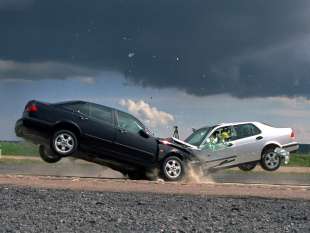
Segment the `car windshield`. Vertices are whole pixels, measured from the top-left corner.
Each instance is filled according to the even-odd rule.
[[[210,131],[213,128],[209,127],[204,127],[206,128],[202,128],[195,131],[186,139],[185,138],[185,142],[186,142],[192,145],[199,146]]]

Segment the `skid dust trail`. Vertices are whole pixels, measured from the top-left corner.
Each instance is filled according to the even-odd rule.
[[[110,178],[124,178],[124,176],[120,173],[104,166],[91,163],[74,158],[68,157],[70,158],[63,158],[60,162],[53,164],[39,164],[35,164],[31,165],[30,174],[37,175],[45,175],[66,176],[87,177]]]
[[[204,174],[201,170],[197,170],[193,169],[190,165],[187,177],[186,182],[191,183],[197,183],[197,184],[201,183],[214,184],[215,182],[211,176]]]

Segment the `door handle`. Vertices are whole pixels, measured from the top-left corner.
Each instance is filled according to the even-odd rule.
[[[83,116],[79,116],[80,119],[83,120],[88,120],[88,118]]]
[[[120,133],[127,133],[128,131],[124,129],[120,129],[122,128],[119,129]]]
[[[256,140],[260,140],[264,138],[262,136],[258,136],[257,138],[256,136]]]

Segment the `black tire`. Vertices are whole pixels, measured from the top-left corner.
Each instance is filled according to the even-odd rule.
[[[47,146],[41,145],[39,147],[39,154],[42,160],[48,163],[54,163],[58,162],[61,158],[62,157],[58,155],[54,153],[53,152],[53,151],[46,147]]]
[[[186,169],[187,167],[184,161],[183,161],[179,158],[176,156],[168,156],[163,162],[161,168],[161,174],[164,180],[169,181],[180,181],[184,179],[186,174]]]
[[[78,145],[78,141],[76,135],[72,131],[66,130],[58,130],[60,131],[56,131],[53,136],[51,142],[51,147],[55,153],[61,156],[67,156],[71,155],[77,151]],[[59,143],[60,143],[60,145],[56,145]]]
[[[246,171],[250,171],[254,169],[257,165],[257,163],[255,162],[251,163],[248,163],[242,164],[238,166],[240,170],[248,172]]]
[[[267,171],[274,171],[278,169],[281,165],[281,159],[279,155],[278,155],[274,152],[275,148],[276,147],[269,147],[263,151],[262,156],[260,163],[262,168]]]

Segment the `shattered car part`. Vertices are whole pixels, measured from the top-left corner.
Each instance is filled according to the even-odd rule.
[[[282,159],[282,160],[286,166],[289,162],[290,158],[290,152],[289,152],[286,150],[282,148],[276,148],[275,150],[275,154],[276,152]]]

